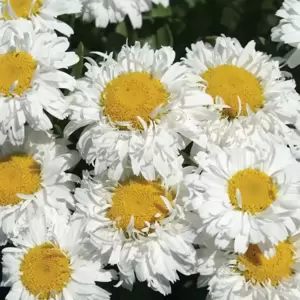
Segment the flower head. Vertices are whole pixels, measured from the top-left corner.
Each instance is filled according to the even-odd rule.
[[[45,132],[36,132],[27,126],[25,129],[25,140],[23,146],[14,146],[7,142],[2,145],[0,152],[0,212],[1,242],[4,243],[7,237],[11,238],[16,236],[22,230],[27,227],[29,222],[35,214],[41,213],[45,215],[48,227],[52,227],[59,218],[68,221],[70,214],[70,209],[74,208],[74,199],[72,193],[74,187],[74,183],[79,178],[71,173],[67,173],[79,160],[79,156],[77,152],[68,150],[63,141],[55,138],[51,133]]]
[[[185,147],[187,139],[194,135],[191,129],[196,127],[191,125],[196,118],[202,120],[211,118],[211,113],[207,107],[212,104],[212,98],[201,91],[196,78],[189,74],[187,68],[178,63],[174,63],[175,53],[170,47],[164,47],[154,52],[146,43],[143,47],[138,43],[131,47],[125,45],[114,61],[110,54],[100,66],[88,58],[86,77],[77,81],[77,89],[69,98],[70,117],[71,121],[65,128],[65,135],[68,136],[81,127],[85,127],[76,146],[84,159],[90,164],[94,165],[96,174],[100,174],[109,169],[109,176],[117,181],[126,172],[125,168],[132,168],[135,175],[141,175],[149,180],[154,179],[156,171],[165,178],[177,176],[178,172],[181,168],[182,160],[179,156],[179,151]]]
[[[191,70],[194,74],[199,76],[199,80],[206,85],[205,91],[213,97],[216,104],[222,104],[226,106],[214,110],[216,118],[201,123],[198,127],[198,139],[193,140],[201,148],[206,150],[215,145],[232,148],[237,147],[244,147],[249,143],[255,143],[259,141],[264,141],[267,136],[272,138],[275,142],[290,146],[295,155],[299,156],[300,135],[286,125],[295,125],[298,129],[300,106],[299,96],[295,90],[295,83],[293,79],[286,79],[284,75],[280,70],[278,61],[273,60],[270,56],[255,50],[255,44],[253,40],[244,47],[235,39],[222,36],[217,38],[215,46],[204,44],[202,41],[192,45],[183,61]],[[207,146],[203,143],[206,136]]]
[[[149,287],[165,295],[171,292],[171,282],[178,280],[177,272],[188,275],[194,272],[195,252],[192,243],[196,234],[187,220],[184,200],[186,196],[186,189],[183,177],[179,184],[174,182],[164,180],[158,176],[153,182],[143,178],[130,175],[118,182],[108,179],[107,175],[92,177],[85,171],[80,188],[75,189],[75,196],[77,203],[76,216],[85,220],[85,230],[96,250],[100,259],[106,264],[117,265],[120,271],[120,284],[130,289],[136,279],[140,281],[147,281]]]

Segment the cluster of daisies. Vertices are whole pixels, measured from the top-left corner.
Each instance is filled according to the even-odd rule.
[[[253,40],[244,47],[235,39],[220,35],[213,46],[200,42],[193,44],[180,61],[175,63],[175,52],[170,46],[155,50],[147,44],[124,45],[118,55],[99,53],[100,63],[86,57],[84,78],[77,80],[62,70],[76,64],[79,58],[69,48],[68,36],[73,33],[72,28],[57,19],[60,14],[97,15],[96,22],[100,25],[123,20],[126,15],[139,27],[142,12],[151,8],[152,2],[168,6],[168,1],[124,1],[123,8],[117,0],[108,1],[2,0],[0,6],[0,240],[2,247],[2,286],[11,287],[7,300],[27,299],[88,300],[110,299],[110,294],[98,285],[114,280],[116,286],[132,289],[135,281],[145,281],[150,288],[165,295],[171,293],[171,284],[179,279],[179,274],[189,275],[199,273],[199,286],[208,286],[210,300],[239,299],[259,300],[300,299],[300,147],[300,96],[295,90],[295,81],[280,69],[279,61],[256,50]],[[286,0],[280,14],[284,19],[272,33],[275,39],[294,44],[300,36],[291,31],[288,15],[297,23],[289,11],[300,12],[300,1]],[[62,138],[52,132],[56,120],[68,119]],[[73,170],[81,159],[89,165],[89,170]],[[77,150],[70,150],[69,136],[75,136]]]

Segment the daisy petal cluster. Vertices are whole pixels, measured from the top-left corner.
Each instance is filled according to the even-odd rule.
[[[108,1],[104,0],[81,0],[82,4],[82,19],[85,21],[95,21],[95,26],[98,27],[106,28],[109,23],[120,23],[128,16],[133,28],[140,28],[142,25],[142,13],[150,11],[153,5],[162,5],[165,7],[169,7],[169,0],[131,0],[127,1],[111,0]]]
[[[79,61],[75,52],[68,52],[69,42],[66,37],[59,37],[55,30],[67,35],[73,33],[72,28],[55,18],[60,14],[79,13],[81,6],[79,1],[23,1],[5,0],[0,2],[0,30],[1,34],[0,45],[0,95],[1,99],[0,132],[0,243],[3,247],[8,241],[11,247],[2,248],[2,286],[11,288],[5,299],[48,299],[67,300],[84,299],[88,300],[109,299],[110,294],[98,286],[95,282],[109,282],[115,277],[115,271],[104,271],[101,264],[88,254],[88,249],[92,249],[85,240],[85,233],[80,222],[71,218],[72,212],[75,208],[75,199],[73,193],[76,184],[81,179],[72,172],[81,157],[76,150],[70,150],[68,141],[55,135],[51,130],[56,119],[66,119],[68,107],[63,91],[72,91],[76,83],[75,79],[62,69],[67,69]]]
[[[188,211],[187,219],[197,233],[194,243],[198,244],[197,257],[197,268],[200,275],[198,283],[199,287],[208,286],[210,300],[236,299],[251,299],[255,300],[274,299],[298,299],[300,291],[298,283],[298,234],[300,226],[300,197],[299,130],[299,97],[294,79],[282,71],[278,61],[268,55],[256,50],[254,40],[243,46],[236,39],[221,36],[216,39],[214,46],[201,41],[193,44],[182,61],[200,81],[205,92],[215,100],[210,109],[218,117],[195,123],[199,137],[189,136],[193,143],[190,154],[191,160],[199,167],[188,175],[187,195],[185,199],[185,207]],[[297,10],[297,5],[292,5],[292,9]]]
[[[189,202],[194,215],[192,221],[193,226],[198,234],[197,242],[201,248],[197,252],[197,268],[200,275],[198,282],[198,287],[207,286],[209,291],[208,299],[251,299],[255,300],[272,299],[298,299],[300,292],[297,282],[298,278],[298,235],[300,223],[300,165],[288,148],[269,139],[264,142],[242,148],[225,148],[215,147],[209,154],[200,152],[193,158],[199,165],[199,170],[190,176],[190,181],[195,183],[194,193],[189,193]]]
[[[109,23],[120,23],[128,17],[134,29],[142,26],[142,14],[151,10],[154,5],[169,6],[169,0],[0,0],[0,244],[2,252],[2,287],[10,287],[7,300],[110,300],[110,293],[100,287],[101,283],[114,281],[114,288],[122,287],[132,290],[136,282],[143,282],[151,289],[165,296],[172,293],[172,285],[182,276],[199,275],[198,287],[208,286],[208,300],[295,300],[300,298],[299,271],[300,241],[300,99],[293,76],[281,68],[296,65],[298,60],[299,20],[300,5],[298,0],[285,0],[277,15],[283,19],[272,32],[272,39],[297,48],[284,63],[257,49],[254,40],[242,46],[237,39],[219,36],[213,45],[199,41],[187,48],[185,57],[177,59],[175,50],[167,45],[154,50],[148,43],[128,42],[116,53],[91,52],[93,58],[86,56],[84,64],[70,48],[77,39],[68,41],[74,30],[57,17],[70,14],[74,24],[76,16],[95,23],[97,27],[107,27]],[[81,59],[87,51],[78,47]]]

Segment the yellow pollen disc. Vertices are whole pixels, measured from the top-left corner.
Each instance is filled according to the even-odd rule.
[[[259,283],[263,284],[270,280],[273,286],[277,286],[279,284],[280,280],[288,278],[293,275],[294,271],[292,267],[294,263],[294,254],[295,248],[291,242],[288,241],[279,243],[276,249],[276,255],[268,259],[265,257],[257,245],[250,245],[247,251],[244,255],[240,255],[237,260],[237,264],[243,267],[243,272],[238,267],[238,271],[245,277],[246,281],[250,281],[254,283],[254,284]]]
[[[151,76],[151,74],[144,72],[132,72],[119,75],[119,76],[109,82],[104,91],[101,97],[100,103],[104,108],[104,113],[110,118],[112,122],[130,122],[134,128],[141,129],[142,127],[140,121],[136,118],[139,116],[149,124],[151,112],[160,105],[166,105],[169,95],[162,83],[157,79]]]
[[[240,115],[247,116],[246,104],[248,104],[252,111],[255,112],[263,107],[264,105],[263,89],[258,79],[253,74],[242,68],[231,65],[221,65],[214,68],[211,68],[201,75],[204,80],[208,82],[208,87],[206,91],[209,94],[214,98],[219,95],[227,105],[232,107],[224,110],[224,117],[234,118],[238,115],[239,107],[238,96],[240,97],[242,109],[241,110]]]
[[[39,13],[40,9],[43,4],[43,0],[36,0],[33,6],[32,5],[33,0],[9,0],[10,5],[16,17],[21,18],[30,19],[31,14],[32,15],[36,15]],[[4,10],[3,16],[5,20],[9,20],[12,18],[11,17],[8,10],[8,0],[4,0],[5,7]]]
[[[35,296],[39,299],[50,299],[51,296],[59,295],[70,280],[71,274],[70,262],[66,252],[62,250],[57,246],[50,243],[46,243],[30,249],[24,256],[23,260],[20,266],[21,278],[22,283],[30,294]]]
[[[112,220],[116,220],[118,228],[125,230],[129,224],[132,215],[134,218],[134,225],[135,229],[140,230],[146,227],[145,222],[146,221],[152,224],[156,221],[160,221],[169,215],[169,211],[160,196],[165,196],[169,201],[171,207],[173,202],[173,195],[171,191],[166,193],[165,190],[158,181],[150,182],[140,178],[136,178],[125,182],[116,188],[112,198],[112,205],[108,212],[107,216]],[[156,215],[160,213],[160,216]]]
[[[270,176],[265,173],[258,170],[249,168],[239,171],[232,176],[228,183],[228,193],[231,204],[237,209],[252,214],[263,211],[268,207],[275,201],[277,194],[277,187]],[[237,189],[239,189],[241,195],[242,201],[242,205],[240,208],[237,198]]]
[[[36,192],[40,189],[41,185],[41,172],[40,167],[37,163],[31,156],[23,154],[14,154],[14,155],[3,157],[5,158],[0,159],[0,206],[13,205],[17,204],[23,200],[16,196],[19,194],[32,194]]]
[[[12,96],[13,94],[22,95],[25,91],[31,87],[31,82],[37,67],[37,63],[30,54],[23,52],[9,52],[0,56],[0,94],[4,94],[6,96]]]

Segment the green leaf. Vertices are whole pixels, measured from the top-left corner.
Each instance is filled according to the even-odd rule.
[[[128,36],[128,30],[126,24],[126,22],[124,21],[120,23],[116,26],[116,28],[115,32],[125,37],[126,39]]]
[[[205,41],[213,45],[215,44],[216,40],[218,37],[219,36],[215,36],[214,35],[210,36],[206,36],[204,39]]]
[[[82,75],[83,66],[84,62],[84,46],[82,42],[80,42],[75,52],[79,56],[79,60],[77,64],[73,67],[72,74],[75,78],[76,79],[80,78]]]
[[[185,159],[184,160],[183,165],[186,166],[197,166],[195,162],[187,153],[182,150],[183,151],[180,151],[181,156]]]
[[[173,38],[172,32],[168,24],[165,24],[165,25],[161,27],[157,30],[156,37],[156,44],[157,48],[161,47],[162,46],[173,46],[174,41]]]
[[[63,137],[63,130],[62,129],[58,124],[54,124],[54,130],[58,136]]]
[[[155,18],[164,18],[172,16],[172,11],[171,6],[165,7],[161,5],[154,6],[150,13],[150,17]]]

